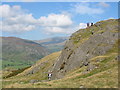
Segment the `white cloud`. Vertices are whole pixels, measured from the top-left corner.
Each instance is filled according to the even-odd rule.
[[[98,5],[102,7],[109,7],[110,5],[104,2],[100,2]]]
[[[2,23],[2,31],[4,31],[13,33],[17,33],[21,32],[28,31],[35,29],[35,26],[36,20],[32,15],[32,14],[25,13],[25,12],[21,7],[16,5],[15,6],[11,6],[4,4],[6,5],[1,5],[0,8],[0,13],[1,11],[0,17],[3,18]]]
[[[67,33],[68,32],[67,29],[60,27],[45,27],[44,30],[45,28],[45,32],[50,33]]]
[[[90,14],[88,15],[95,14],[101,14],[105,11],[101,8],[95,7],[91,7],[89,3],[76,3],[78,4],[74,5],[73,9],[76,13],[81,14]]]
[[[79,25],[79,29],[83,29],[87,27],[87,24],[85,23],[80,23]]]
[[[6,4],[2,5],[0,5],[0,10],[1,14],[0,12],[0,17],[4,17],[2,18],[6,17],[4,18],[9,17],[13,17],[24,13],[24,12],[21,8],[21,7],[17,5],[13,6],[12,7]]]
[[[39,21],[42,26],[46,26],[55,27],[55,26],[62,27],[71,25],[73,23],[71,19],[68,15],[60,14],[49,14],[48,17],[42,16],[44,17],[40,17]]]
[[[44,32],[47,34],[70,34],[76,31],[75,27],[76,28],[77,27],[72,26],[70,27],[65,28],[61,27],[46,27],[44,28]]]
[[[35,29],[35,26],[33,25],[28,25],[18,24],[8,25],[4,25],[3,23],[2,27],[2,31],[3,30],[7,32],[16,33],[21,33],[25,31],[29,31]]]
[[[1,4],[0,9],[3,9],[0,12],[3,12],[0,15],[1,18],[3,18],[2,23],[3,21],[2,29],[3,31],[13,33],[19,33],[27,31],[36,30],[34,29],[42,28],[47,31],[53,33],[67,33],[68,31],[66,32],[64,28],[66,28],[66,29],[73,24],[73,23],[70,16],[64,13],[58,14],[50,14],[47,16],[41,16],[40,18],[36,19],[35,19],[31,13],[24,12],[26,11],[19,6],[12,6],[6,5],[2,5]]]
[[[69,34],[73,33],[78,30],[81,29],[83,29],[87,27],[86,23],[81,23],[78,25],[72,25],[68,27],[64,28],[66,27],[48,27],[44,28],[45,33],[49,34],[53,33],[52,34],[56,33],[60,33]]]
[[[16,5],[14,6],[7,5],[5,4],[6,5],[2,5],[1,4],[0,9],[3,9],[0,12],[2,12],[2,16],[0,13],[0,17],[4,18],[3,19],[3,21],[2,30],[6,32],[13,33],[20,33],[29,31],[34,30],[40,30],[45,33],[48,34],[48,33],[51,34],[61,33],[62,34],[70,34],[80,29],[86,28],[86,24],[85,23],[81,23],[78,25],[74,24],[74,23],[71,18],[72,18],[71,14],[68,13],[70,12],[63,12],[59,14],[50,14],[47,16],[42,16],[39,18],[38,19],[34,18],[34,17],[31,13],[27,13],[26,10],[22,9],[21,7]],[[87,11],[83,11],[82,8],[81,9],[80,5],[82,5],[83,8],[83,6],[84,4],[78,4],[74,6],[77,11],[79,9],[82,10],[82,12],[78,12],[84,14],[89,12],[86,12],[91,10],[91,7],[90,9],[89,4],[85,4],[85,7],[87,8]],[[94,9],[94,11],[91,13],[94,14],[95,10],[97,10],[99,9]],[[78,8],[77,7],[78,5]]]
[[[73,23],[70,16],[68,15],[66,15],[62,13],[63,14],[49,14],[47,17],[45,16],[39,18],[39,22],[40,24],[43,28],[44,32],[48,34],[48,33],[51,34],[59,33],[70,34],[71,32],[70,26],[71,27]]]
[[[113,17],[109,17],[111,18],[107,18],[110,19],[116,19]]]

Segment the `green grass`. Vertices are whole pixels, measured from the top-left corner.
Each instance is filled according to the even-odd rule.
[[[13,70],[12,73],[11,73],[7,76],[4,77],[3,75],[3,79],[12,77],[18,75],[18,74],[23,72],[25,70],[31,67],[31,66],[28,67],[16,70]]]
[[[29,62],[23,61],[25,62],[21,61],[17,61],[15,62],[7,60],[8,61],[2,61],[2,68],[4,69],[9,67],[10,68],[11,67],[16,69],[20,69],[26,67],[33,65],[35,62],[36,61],[32,62],[34,61],[27,61]]]

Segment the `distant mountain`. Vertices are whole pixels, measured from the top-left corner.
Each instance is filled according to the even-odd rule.
[[[19,38],[13,37],[1,37],[2,39],[2,52],[3,68],[6,67],[15,67],[19,68],[20,67],[24,67],[28,66],[32,64],[37,60],[40,59],[45,56],[49,54],[48,50],[44,47],[41,45],[37,43],[32,41]]]
[[[66,40],[68,40],[68,37],[53,37],[55,38],[51,38],[40,40],[35,40],[35,42],[36,42],[47,48],[51,53],[54,52],[56,52],[62,50],[65,44]]]

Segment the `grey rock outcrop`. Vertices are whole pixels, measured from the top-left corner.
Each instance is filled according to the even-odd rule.
[[[63,78],[67,72],[76,68],[79,68],[83,66],[88,66],[88,70],[91,70],[95,68],[95,66],[91,64],[90,63],[90,59],[96,56],[98,56],[106,54],[114,45],[118,39],[118,20],[112,19],[109,20],[98,22],[94,25],[88,28],[84,29],[82,29],[78,31],[73,34],[72,35],[68,41],[66,42],[65,47],[63,50],[59,59],[54,66],[53,71],[53,75],[52,79],[56,79]]]

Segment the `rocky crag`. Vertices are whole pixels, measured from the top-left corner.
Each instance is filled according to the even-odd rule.
[[[85,29],[82,29],[74,33],[66,43],[61,55],[60,56],[59,60],[57,60],[56,64],[54,66],[52,72],[53,70],[53,75],[52,79],[56,79],[63,78],[67,72],[68,72],[74,69],[84,67],[82,66],[87,66],[86,72],[92,70],[99,67],[91,63],[91,59],[94,57],[95,57],[107,54],[116,44],[118,40],[118,20],[113,19],[109,19],[111,20],[101,21],[96,23],[92,26],[89,27]],[[98,61],[100,61],[99,59]]]

